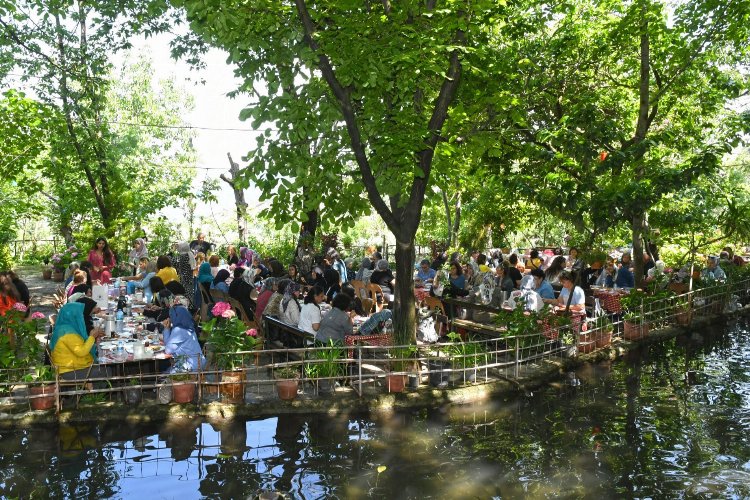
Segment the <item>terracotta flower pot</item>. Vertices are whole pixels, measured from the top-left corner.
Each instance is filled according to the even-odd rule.
[[[681,309],[676,312],[675,317],[675,321],[677,325],[684,326],[689,326],[692,320],[692,311],[689,309]]]
[[[295,399],[297,395],[298,385],[298,379],[286,379],[284,380],[277,380],[276,384],[277,394],[281,400],[291,400]]]
[[[195,389],[196,387],[195,382],[189,381],[184,382],[177,382],[173,383],[173,402],[178,403],[189,403],[193,401],[195,394]]]
[[[401,375],[387,374],[386,379],[388,392],[393,393],[399,393],[404,391],[405,385],[405,376]]]
[[[223,402],[234,403],[240,403],[244,401],[244,388],[245,372],[241,370],[237,370],[233,371],[226,371],[222,372],[220,390],[221,397]]]
[[[64,272],[55,271],[52,275],[52,280],[55,282],[63,282],[64,280]]]
[[[52,270],[50,269],[46,269],[42,271],[42,278],[45,280],[50,280],[52,277]]]
[[[595,340],[596,348],[602,348],[610,345],[612,340],[613,333],[610,329],[610,331],[603,331],[597,332]]]
[[[46,410],[52,408],[55,404],[56,385],[52,384],[46,385],[37,385],[29,388],[29,395],[31,396],[29,399],[31,408],[34,410]]]
[[[640,340],[648,334],[649,328],[648,323],[639,324],[628,321],[624,321],[623,337],[624,339],[633,341]]]

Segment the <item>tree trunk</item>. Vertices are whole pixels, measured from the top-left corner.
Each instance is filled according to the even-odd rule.
[[[413,275],[415,260],[414,238],[407,242],[397,241],[395,249],[396,275],[395,296],[393,310],[394,334],[394,341],[397,345],[414,344],[416,340],[416,319]]]
[[[220,174],[220,178],[230,185],[233,191],[236,205],[236,213],[238,232],[238,237],[239,241],[244,242],[247,234],[247,204],[244,195],[244,190],[238,186],[237,181],[240,169],[238,164],[234,162],[231,155],[228,151],[227,155],[230,165],[230,176],[228,179],[224,174]]]
[[[634,265],[633,271],[634,275],[636,288],[640,288],[643,282],[644,268],[642,237],[644,217],[642,213],[638,213],[633,216],[632,223],[632,233],[633,253],[632,257]]]

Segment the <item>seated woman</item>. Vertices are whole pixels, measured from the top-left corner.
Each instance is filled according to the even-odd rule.
[[[227,260],[227,265],[231,266],[233,265],[238,266],[240,259],[235,246],[229,245],[227,248],[228,255]],[[216,268],[219,264],[219,259],[217,255],[216,264]]]
[[[244,274],[250,271],[240,267],[234,269],[234,278],[230,286],[228,287],[227,292],[231,298],[236,299],[241,305],[247,316],[252,320],[255,316],[255,310],[256,308],[251,299],[250,295],[254,288],[244,278]],[[228,278],[228,271],[223,270],[219,273],[226,272]]]
[[[156,265],[157,271],[156,276],[160,278],[164,285],[172,281],[178,281],[179,279],[176,269],[172,267],[172,263],[171,259],[167,256],[162,255],[158,257]]]
[[[296,283],[301,284],[305,283],[304,279],[299,272],[297,265],[291,263],[288,268],[288,273],[287,278]]]
[[[505,292],[512,292],[515,287],[512,279],[507,272],[508,263],[504,262],[495,269],[495,289],[499,289]],[[538,271],[543,275],[544,273],[536,269]],[[532,272],[533,275],[533,269]]]
[[[87,305],[77,302],[65,304],[58,313],[49,345],[51,353],[51,361],[57,368],[62,378],[68,380],[80,380],[88,378],[103,378],[108,376],[107,370],[103,367],[92,364],[96,361],[97,353],[95,341],[104,335],[104,331],[100,329],[92,329],[89,335],[83,313]]]
[[[356,296],[356,292],[353,286],[349,283],[345,283],[342,287],[341,293],[345,294],[349,296],[351,300],[351,309],[359,316],[368,316],[368,312],[364,310],[361,299]]]
[[[277,282],[276,289],[269,299],[268,303],[262,313],[263,316],[272,316],[278,318],[281,316],[281,311],[280,307],[286,288],[292,281],[288,279],[282,279]],[[259,313],[258,317],[262,317]]]
[[[613,262],[607,262],[603,269],[601,271],[595,282],[595,286],[605,287],[610,288],[614,287],[615,281],[615,266]]]
[[[297,326],[299,329],[315,336],[320,326],[322,316],[319,304],[325,301],[326,297],[325,291],[321,288],[315,285],[307,294],[304,300],[304,304],[300,312],[300,316]]]
[[[174,304],[169,309],[169,318],[163,321],[164,327],[163,333],[166,354],[170,354],[178,361],[171,367],[170,372],[195,372],[205,367],[206,361],[198,340],[192,315],[184,305]]]
[[[566,262],[565,257],[561,256],[556,256],[549,266],[545,272],[546,279],[551,285],[560,284],[560,276],[565,267]]]
[[[196,295],[195,302],[199,307],[202,302],[201,290],[207,294],[209,294],[211,284],[215,276],[212,273],[210,261],[205,261],[200,264],[195,280],[196,286]]]
[[[149,257],[140,257],[138,271],[135,276],[120,278],[126,282],[126,289],[128,294],[133,294],[138,288],[143,289],[145,295],[151,295],[150,282],[151,278],[156,277],[156,265],[150,261]]]
[[[324,272],[320,265],[316,265],[311,271],[310,275],[310,279],[307,281],[310,286],[319,286],[322,288],[326,289],[327,282],[325,281]]]
[[[101,309],[93,299],[87,296],[79,298],[75,301],[84,305],[83,315],[87,333],[91,333],[94,329],[93,317],[92,316],[99,313]]]
[[[296,326],[298,325],[301,308],[298,301],[300,290],[300,285],[295,283],[289,283],[286,288],[283,298],[280,305],[280,320],[288,324]]]
[[[73,293],[73,289],[79,285],[86,283],[87,276],[85,272],[80,270],[74,271],[73,278],[66,288],[66,297],[70,297]]]
[[[339,293],[341,289],[340,282],[340,277],[339,272],[332,268],[331,268],[324,271],[324,277],[326,284],[325,292],[326,300],[330,302],[335,295]]]
[[[574,285],[574,279],[572,273],[568,271],[564,271],[559,275],[560,282],[563,287],[558,298],[558,308],[568,309],[573,312],[585,312],[585,294],[582,288]],[[572,298],[569,299],[572,293]]]
[[[530,250],[529,259],[527,259],[525,263],[525,267],[532,270],[541,268],[543,262],[539,255],[539,251],[535,248]]]
[[[428,259],[424,259],[419,263],[419,268],[416,273],[415,281],[420,284],[426,284],[434,280],[437,273],[438,272],[430,267],[430,262]]]
[[[215,254],[209,257],[208,262],[210,266],[210,271],[213,279],[219,271],[221,262],[219,256]]]
[[[8,310],[12,309],[14,304],[21,301],[21,296],[11,278],[5,273],[0,274],[0,315],[4,316]]]
[[[628,254],[623,255],[622,263],[621,267],[617,271],[614,285],[620,288],[632,288],[635,286],[634,275],[625,259],[625,255],[630,255]]]
[[[230,276],[229,271],[225,269],[221,269],[213,280],[210,288],[213,289],[219,290],[225,293],[229,294],[229,287],[226,283],[226,281]]]
[[[546,279],[545,272],[538,268],[531,270],[530,274],[534,277],[535,290],[542,299],[544,303],[553,304],[557,303],[558,301],[555,297],[554,291],[550,283]]]
[[[273,277],[269,277],[264,280],[262,288],[256,300],[255,310],[258,317],[262,317],[264,309],[266,308],[271,297],[276,289],[277,278]],[[230,287],[230,297],[231,295],[231,285]]]
[[[75,287],[71,290],[71,295],[67,298],[67,302],[70,303],[76,302],[82,298],[87,297],[91,297],[92,293],[92,289],[88,285],[84,284],[80,284]]]
[[[358,280],[368,284],[372,273],[372,263],[369,257],[364,257],[362,260],[359,268],[355,275],[355,280]]]
[[[387,260],[382,259],[377,262],[375,270],[370,277],[370,283],[379,285],[385,294],[391,294],[394,286],[394,277],[390,268]]]
[[[353,316],[356,314],[351,309],[351,298],[345,293],[340,293],[333,298],[332,308],[321,320],[316,336],[316,343],[328,345],[331,340],[336,344],[343,345],[345,336],[353,334]]]

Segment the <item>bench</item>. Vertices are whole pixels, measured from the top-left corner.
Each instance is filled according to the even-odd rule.
[[[314,341],[314,335],[299,329],[295,326],[287,324],[275,317],[263,315],[263,328],[266,340],[273,345],[280,345],[286,348],[302,348],[311,345]]]

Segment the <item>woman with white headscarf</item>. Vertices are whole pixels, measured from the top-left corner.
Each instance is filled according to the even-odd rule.
[[[128,258],[128,262],[130,266],[132,271],[132,275],[138,274],[139,263],[141,258],[148,257],[148,250],[146,246],[145,240],[142,238],[136,238],[133,243],[133,247],[129,253]]]
[[[191,309],[194,307],[193,302],[194,298],[192,292],[195,286],[194,281],[194,271],[197,265],[194,255],[187,242],[182,242],[177,244],[177,250],[176,269],[180,282],[187,291],[189,291],[188,295],[189,305]]]

